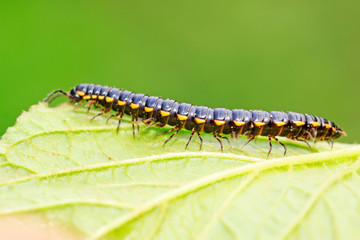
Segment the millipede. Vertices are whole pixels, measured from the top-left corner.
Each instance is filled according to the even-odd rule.
[[[287,147],[276,137],[286,137],[293,140],[305,142],[311,152],[312,149],[307,140],[329,141],[332,149],[333,145],[333,140],[347,134],[333,122],[324,118],[312,115],[293,112],[271,111],[235,109],[231,110],[224,108],[211,108],[204,106],[197,106],[187,103],[180,103],[174,100],[143,94],[137,94],[133,92],[107,86],[91,84],[79,84],[68,92],[58,89],[51,92],[43,101],[50,103],[58,97],[63,95],[67,97],[72,105],[82,106],[85,102],[89,112],[91,107],[101,108],[101,111],[91,118],[94,119],[113,110],[115,114],[111,114],[107,119],[106,124],[112,117],[119,117],[117,128],[118,132],[124,114],[132,116],[132,123],[133,135],[135,139],[135,125],[139,133],[139,123],[144,122],[148,127],[152,126],[163,127],[167,125],[173,126],[169,130],[161,132],[157,135],[172,133],[164,143],[163,146],[172,139],[182,128],[191,131],[190,136],[185,147],[186,150],[194,135],[197,134],[200,140],[200,151],[202,147],[203,141],[200,132],[212,133],[214,137],[220,144],[221,151],[223,151],[223,144],[221,139],[224,139],[231,145],[229,138],[223,135],[231,135],[232,138],[236,138],[240,135],[248,136],[248,139],[243,146],[254,140],[256,136],[263,136],[268,137],[270,147],[267,156],[268,158],[272,150],[272,141],[273,139],[284,147],[284,157],[287,151]]]

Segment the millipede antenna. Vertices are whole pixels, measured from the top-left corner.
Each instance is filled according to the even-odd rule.
[[[64,95],[68,97],[68,98],[70,97],[69,94],[64,91],[60,89],[58,89],[53,91],[45,98],[44,98],[43,102],[46,102],[50,104],[53,101],[60,96]],[[60,93],[56,95],[55,95],[56,93]],[[51,99],[49,98],[54,97]]]

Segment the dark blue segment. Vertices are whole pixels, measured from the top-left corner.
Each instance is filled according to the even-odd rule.
[[[114,97],[114,102],[116,102],[116,105],[122,93],[122,90],[119,90]]]
[[[264,120],[265,120],[267,116],[266,117],[266,112],[264,111],[257,110],[253,110],[252,113],[252,121],[255,122],[264,122]]]
[[[271,124],[270,123],[271,118],[270,117],[270,113],[266,111],[262,111],[264,116],[263,118],[263,122],[267,125]]]
[[[277,111],[271,111],[270,114],[272,121],[283,121],[284,115],[283,117],[283,112]]]
[[[162,104],[164,101],[162,98],[159,98],[156,102],[155,106],[154,107],[154,111],[157,112],[161,110]]]
[[[170,112],[170,116],[168,122],[168,123],[170,126],[174,126],[178,124],[179,122],[177,118],[178,109],[180,104],[177,102],[175,102],[172,107]]]
[[[235,109],[233,110],[232,111],[232,115],[233,121],[243,121],[247,123],[249,123],[251,121],[252,117],[252,113],[249,111],[248,111],[241,109]]]
[[[213,122],[214,118],[214,109],[208,108],[207,113],[205,119],[207,124],[211,124]]]
[[[77,91],[81,91],[85,93],[86,93],[87,89],[89,84],[81,84],[77,86],[76,89]]]
[[[86,92],[86,95],[88,95],[92,96],[93,95],[93,91],[95,87],[95,84],[89,84]]]
[[[178,114],[180,115],[187,116],[189,113],[190,109],[192,105],[187,103],[181,103],[179,106],[178,110]]]
[[[231,110],[226,109],[225,112],[225,124],[223,129],[223,133],[226,134],[230,134],[232,130],[231,128],[233,120],[233,115]]]
[[[96,95],[98,96],[100,93],[100,91],[102,87],[101,85],[95,85],[94,90],[93,88],[93,93],[91,94]]]
[[[147,101],[149,97],[146,95],[145,95],[141,101],[140,104],[140,109],[143,110],[146,105]]]
[[[126,102],[127,101],[129,97],[132,93],[131,91],[123,91],[120,96],[120,101]]]
[[[126,105],[129,106],[132,102],[133,99],[135,95],[134,93],[131,93],[128,97],[126,101]]]
[[[175,102],[174,100],[167,99],[163,101],[161,109],[162,110],[167,112],[171,112],[170,111],[172,107]]]
[[[219,120],[221,121],[225,120],[226,112],[227,109],[223,108],[215,108],[214,111],[214,120]]]
[[[316,121],[315,117],[312,115],[305,114],[307,115],[305,115],[306,117],[306,124],[310,126],[312,122]]]
[[[249,111],[245,110],[245,116],[243,121],[247,123],[248,124],[252,119],[252,113]]]
[[[159,98],[160,97],[155,96],[151,96],[147,99],[146,103],[146,107],[150,108],[154,108],[156,103]]]
[[[192,130],[195,125],[194,120],[197,108],[196,106],[191,106],[188,116],[188,120],[187,120],[185,125],[185,129],[190,130]]]
[[[272,122],[277,121],[283,122],[287,125],[289,122],[289,117],[287,113],[279,111],[271,111],[270,114],[271,120]]]
[[[107,94],[110,89],[108,86],[103,86],[100,90],[100,94],[98,95],[103,96],[107,96]]]
[[[176,116],[178,113],[178,109],[180,104],[177,102],[175,102],[172,107],[171,110],[171,116],[177,117]]]
[[[301,115],[299,113],[293,112],[289,112],[288,115],[291,122],[296,121],[301,121]]]
[[[122,112],[123,106],[118,105],[118,101],[121,95],[122,91],[123,90],[119,90],[114,97],[114,103],[112,105],[112,109],[115,111],[119,111],[121,110]]]
[[[108,91],[107,96],[107,97],[114,98],[118,92],[120,90],[117,88],[112,88]]]
[[[245,111],[242,109],[236,109],[232,110],[233,117],[233,121],[243,121],[245,117]]]
[[[300,115],[300,120],[301,118],[300,122],[301,121],[305,123],[306,123],[306,118],[305,114],[299,113]]]
[[[143,99],[145,95],[146,94],[135,94],[132,100],[132,103],[136,104],[140,104]]]
[[[289,117],[287,113],[283,113],[283,118],[284,116],[283,120],[287,125],[290,121]]]
[[[204,106],[201,106],[196,108],[196,112],[195,114],[196,118],[203,119],[205,119],[207,115],[207,112],[209,108]]]
[[[188,121],[193,121],[195,117],[197,108],[196,106],[191,106],[188,116]]]
[[[324,128],[325,126],[325,119],[321,117],[319,117],[321,126],[318,127],[320,128]]]
[[[212,122],[213,124],[214,116],[214,109],[208,108],[207,113],[205,120],[206,120],[204,127],[204,132],[209,133],[213,132],[213,128],[214,129]]]
[[[226,123],[227,126],[230,122],[234,121],[233,120],[233,115],[231,110],[226,109],[225,112],[225,119],[224,119]]]

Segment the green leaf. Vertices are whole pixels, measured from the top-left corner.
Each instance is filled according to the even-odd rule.
[[[104,239],[235,239],[353,239],[360,236],[360,179],[359,175],[360,161],[360,146],[335,143],[333,152],[326,143],[312,144],[314,153],[310,153],[305,144],[281,139],[288,147],[288,157],[282,157],[283,148],[275,142],[270,159],[265,159],[268,149],[267,138],[261,138],[242,149],[240,147],[247,139],[232,140],[232,150],[224,141],[225,151],[220,153],[218,141],[209,134],[202,134],[204,141],[203,151],[199,151],[199,141],[195,137],[185,152],[184,147],[189,136],[189,131],[182,131],[164,147],[162,146],[168,135],[153,138],[157,134],[168,129],[146,128],[141,126],[141,135],[133,139],[131,121],[125,119],[116,135],[116,120],[112,120],[106,125],[106,116],[90,121],[85,109],[75,109],[67,103],[53,109],[40,103],[22,114],[14,127],[8,129],[0,143],[0,215],[16,216],[22,213],[32,213],[73,228],[82,233],[83,238]]]

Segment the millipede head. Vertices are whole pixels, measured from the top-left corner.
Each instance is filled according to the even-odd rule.
[[[342,136],[346,136],[348,135],[344,132],[346,131],[344,131],[337,126],[336,126],[332,128],[332,134],[331,138],[334,139],[336,139]]]
[[[71,104],[74,104],[82,100],[82,98],[79,94],[79,90],[78,92],[77,90],[74,86],[70,92],[70,94],[65,95],[68,97]]]

